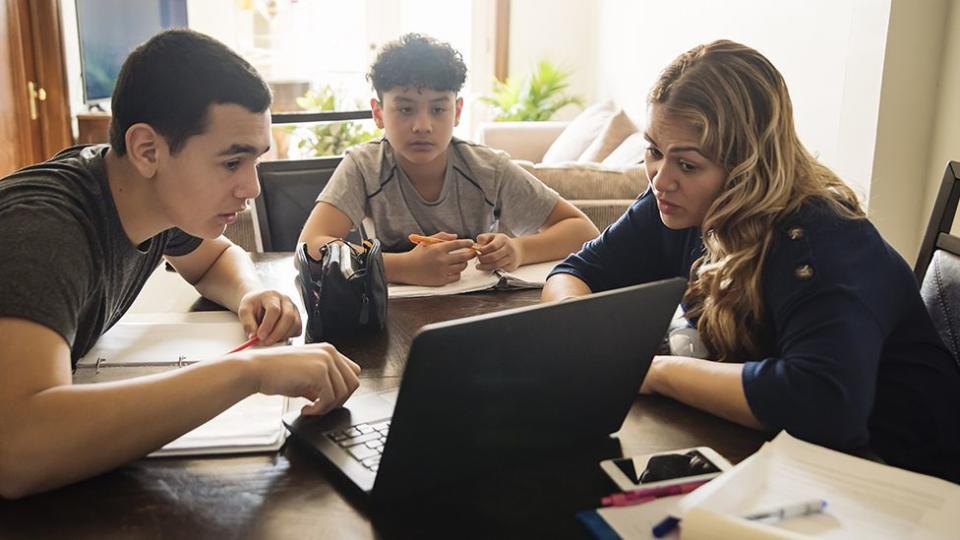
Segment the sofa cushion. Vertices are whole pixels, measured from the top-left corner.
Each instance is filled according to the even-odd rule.
[[[635,132],[627,137],[607,156],[602,160],[601,165],[607,167],[625,167],[639,164],[643,161],[648,143],[641,132]]]
[[[577,162],[601,162],[613,152],[627,138],[638,131],[636,126],[622,109],[609,118],[604,125],[600,133],[579,157]]]
[[[566,127],[547,150],[542,159],[542,163],[551,164],[572,161],[577,161],[591,143],[597,138],[609,118],[618,111],[612,100],[589,106],[572,121]]]
[[[592,164],[572,162],[553,165],[545,164],[536,164],[526,161],[517,161],[518,164],[568,200],[594,199],[598,200],[621,199],[633,200],[646,189],[647,181],[644,166],[636,166],[617,168],[604,167],[598,164]]]

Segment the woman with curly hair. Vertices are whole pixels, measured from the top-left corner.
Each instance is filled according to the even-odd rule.
[[[749,47],[723,40],[692,48],[666,67],[649,95],[646,166],[651,186],[614,225],[554,270],[543,291],[543,300],[556,300],[676,276],[690,278],[683,305],[687,326],[670,334],[671,356],[656,356],[640,391],[662,394],[746,426],[773,431],[784,429],[806,440],[843,450],[868,446],[888,463],[960,482],[960,368],[941,341],[922,302],[913,272],[866,218],[854,193],[829,169],[816,161],[800,142],[794,126],[791,101],[782,76],[764,56]]]

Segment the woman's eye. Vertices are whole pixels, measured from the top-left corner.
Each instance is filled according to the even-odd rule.
[[[681,169],[682,170],[686,172],[691,172],[695,171],[697,167],[693,164],[685,161],[681,161],[680,160],[679,165]]]
[[[413,110],[409,107],[403,107],[398,110],[403,114],[408,114]]]
[[[658,149],[654,147],[650,146],[648,146],[646,150],[647,155],[649,155],[653,160],[659,159],[663,156],[662,155]]]

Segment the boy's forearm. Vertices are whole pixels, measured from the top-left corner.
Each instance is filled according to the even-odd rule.
[[[383,253],[385,275],[388,283],[406,283],[410,282],[407,264],[407,253]]]
[[[196,427],[258,389],[252,366],[240,354],[220,360],[201,363],[155,375],[108,383],[57,386],[40,392],[11,405],[0,417],[4,423],[0,472],[4,496],[16,497],[61,486],[107,471],[141,457]]]
[[[520,243],[522,256],[521,265],[529,264],[559,259],[579,250],[584,242],[596,237],[599,233],[595,225],[587,217],[570,217],[557,222],[534,235],[518,237],[516,241]]]
[[[195,284],[195,288],[206,298],[215,302],[235,312],[239,309],[240,300],[249,292],[262,289],[263,285],[249,256],[242,248],[232,245],[224,251],[200,280]]]

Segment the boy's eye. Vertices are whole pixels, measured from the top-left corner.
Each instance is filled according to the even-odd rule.
[[[408,114],[413,111],[411,107],[402,107],[398,109],[400,110],[399,111],[404,114]]]
[[[241,160],[239,159],[235,159],[224,163],[225,168],[232,172],[237,170],[241,164]]]
[[[441,114],[447,110],[445,107],[435,107],[434,109],[434,113],[437,114]]]

